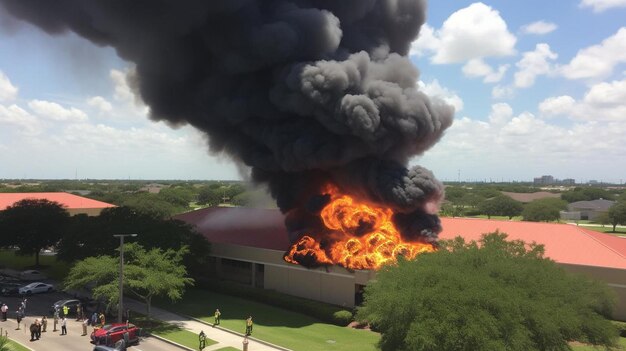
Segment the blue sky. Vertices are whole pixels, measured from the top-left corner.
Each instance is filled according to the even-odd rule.
[[[412,47],[410,57],[421,72],[420,89],[432,96],[444,99],[456,107],[455,123],[436,146],[410,162],[428,167],[442,180],[456,180],[460,171],[462,180],[528,180],[544,174],[584,181],[594,179],[620,183],[626,179],[626,0],[500,1],[477,2],[453,0],[430,1],[427,22]],[[16,25],[0,14],[0,178],[122,178],[147,179],[239,179],[238,168],[225,156],[209,154],[203,135],[189,127],[173,129],[162,123],[151,122],[146,116],[147,110],[125,84],[125,75],[132,65],[119,59],[112,48],[95,46],[73,34],[52,37],[27,24]]]

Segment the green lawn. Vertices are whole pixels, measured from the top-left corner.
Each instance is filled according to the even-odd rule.
[[[625,235],[626,233],[626,229],[624,228],[616,228],[615,232],[612,231],[613,227],[610,225],[586,225],[578,227],[591,230],[609,234],[621,235]]]
[[[181,328],[175,325],[152,319],[148,319],[144,316],[141,315],[133,319],[133,323],[141,327],[144,333],[148,333],[159,336],[185,346],[195,349],[198,347],[198,335],[190,331]],[[208,338],[207,337],[206,342],[207,347],[218,342]]]
[[[245,332],[245,320],[250,314],[253,318],[254,324],[252,336],[259,339],[297,351],[350,351],[355,350],[372,351],[376,350],[375,345],[379,338],[379,334],[364,330],[360,330],[323,323],[308,316],[255,302],[203,290],[191,289],[185,295],[182,300],[173,305],[165,302],[157,303],[162,307],[198,318],[210,323],[214,322],[213,313],[217,307],[221,312],[221,327],[241,333]]]
[[[10,348],[9,350],[12,351],[29,351],[31,350],[18,343],[14,341],[11,340],[10,339],[8,344]]]
[[[218,351],[239,351],[241,350],[233,347],[224,347],[226,348],[222,348],[215,350]]]
[[[40,270],[49,277],[61,282],[71,267],[68,263],[56,260],[56,256],[52,255],[40,255]],[[19,270],[32,269],[35,263],[35,255],[25,256],[16,255],[14,250],[0,250],[0,266],[3,267]]]
[[[597,347],[585,345],[573,345],[573,350],[576,351],[598,351],[605,350],[605,348],[601,347]],[[626,350],[626,338],[622,337],[621,337],[619,341],[618,348],[615,350]]]

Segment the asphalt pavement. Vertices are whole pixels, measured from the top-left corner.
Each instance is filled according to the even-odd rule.
[[[3,334],[8,333],[8,337],[35,351],[88,351],[93,349],[89,335],[93,329],[88,326],[88,335],[82,336],[82,323],[72,318],[68,318],[67,327],[68,331],[67,335],[60,335],[60,326],[54,331],[52,314],[50,310],[53,303],[62,299],[73,298],[69,295],[61,292],[50,292],[52,293],[35,294],[27,297],[26,310],[26,316],[20,324],[20,330],[17,329],[16,312],[22,297],[0,297],[0,302],[6,303],[9,308],[8,321],[0,321],[0,327]],[[128,348],[129,351],[181,351],[182,349],[152,337],[143,337],[138,345]],[[48,321],[47,332],[42,332],[41,339],[34,341],[30,341],[30,334],[29,327],[36,318],[40,320],[43,315],[47,315]]]

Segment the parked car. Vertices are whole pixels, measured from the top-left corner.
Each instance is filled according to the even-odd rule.
[[[102,345],[111,346],[121,340],[128,340],[127,346],[133,343],[138,343],[141,329],[130,323],[114,323],[112,324],[108,324],[98,329],[96,329],[92,332],[91,337],[92,342],[97,345]]]
[[[20,288],[19,289],[19,294],[26,295],[37,293],[41,293],[53,291],[54,289],[53,285],[39,282],[34,282]]]
[[[19,273],[19,278],[23,280],[32,281],[43,280],[48,278],[41,272],[37,270],[26,270]]]
[[[76,299],[63,299],[65,300],[60,300],[55,302],[51,307],[50,313],[54,313],[54,311],[58,309],[60,314],[62,314],[63,308],[66,305],[69,309],[69,314],[71,315],[75,315],[76,313],[76,306],[82,303],[80,300]]]
[[[15,283],[8,283],[2,282],[0,285],[0,294],[3,296],[15,296],[19,295],[19,289],[22,285],[23,284]]]
[[[126,346],[124,340],[118,340],[120,341],[116,342],[114,346],[98,345],[94,347],[93,351],[121,351],[126,350]]]

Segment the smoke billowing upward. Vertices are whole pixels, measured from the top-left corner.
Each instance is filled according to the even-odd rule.
[[[433,215],[443,195],[443,187],[429,171],[420,167],[406,169],[409,157],[420,154],[433,145],[452,122],[453,109],[439,101],[433,101],[417,89],[418,72],[406,55],[425,18],[425,0],[176,0],[0,0],[6,11],[53,34],[73,31],[96,44],[115,48],[120,57],[134,63],[133,87],[150,109],[151,118],[175,124],[188,123],[208,134],[212,152],[225,152],[250,167],[254,181],[268,184],[282,211],[290,213],[306,212],[324,184],[331,181],[345,191],[391,207],[403,213],[402,227],[423,234],[428,226],[436,236],[438,222]],[[418,226],[406,218],[425,224]]]

